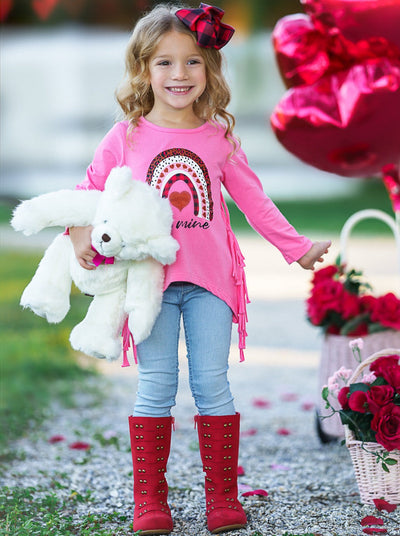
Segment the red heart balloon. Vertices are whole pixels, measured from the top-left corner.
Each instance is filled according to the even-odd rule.
[[[283,80],[288,88],[302,84],[311,84],[318,80],[329,68],[330,62],[326,48],[326,37],[317,31],[309,16],[302,14],[295,14],[284,17],[277,22],[272,34],[272,40],[279,69]]]
[[[276,107],[271,117],[272,127],[278,139],[286,149],[307,163],[320,169],[350,177],[360,177],[379,173],[383,165],[400,160],[400,62],[389,61],[386,57],[367,60],[348,69],[322,78],[312,85],[304,85],[288,90]]]
[[[361,40],[355,43],[346,38],[336,29],[329,32],[317,30],[312,21],[307,15],[295,14],[280,19],[273,30],[272,38],[278,65],[283,79],[288,88],[302,84],[312,84],[323,76],[347,69],[356,64],[372,58],[385,58],[400,60],[400,49],[383,37],[372,37]]]
[[[312,18],[316,25],[322,26],[325,31],[335,27],[339,28],[342,34],[347,38],[355,42],[361,39],[372,37],[384,37],[390,42],[400,47],[400,0],[300,0],[306,11]]]

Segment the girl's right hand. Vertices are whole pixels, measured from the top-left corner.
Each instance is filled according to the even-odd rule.
[[[75,253],[77,259],[81,267],[88,270],[93,270],[97,267],[92,262],[96,254],[96,252],[92,250],[91,245],[91,234],[93,227],[91,226],[87,226],[83,227],[73,227],[69,228],[69,234]]]

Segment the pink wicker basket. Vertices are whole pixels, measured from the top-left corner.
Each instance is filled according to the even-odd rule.
[[[374,452],[384,453],[384,447],[377,443],[369,442],[363,442],[355,439],[354,434],[347,426],[344,426],[345,431],[346,443],[350,453],[359,490],[361,501],[365,504],[373,504],[373,499],[378,499],[382,498],[392,504],[400,504],[400,450],[394,450],[390,452],[390,457],[396,459],[398,464],[390,466],[390,473],[383,471],[381,464],[377,463]],[[380,357],[387,355],[400,354],[400,348],[388,348],[373,354],[359,365],[348,382],[353,384],[365,368],[366,368],[374,361]]]

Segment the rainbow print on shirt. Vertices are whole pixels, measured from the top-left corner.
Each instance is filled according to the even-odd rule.
[[[152,160],[147,173],[147,183],[159,190],[162,197],[169,198],[170,203],[179,210],[182,211],[193,199],[194,215],[210,221],[213,219],[213,202],[211,192],[211,185],[208,171],[206,166],[200,157],[191,151],[183,148],[171,148],[160,153]]]

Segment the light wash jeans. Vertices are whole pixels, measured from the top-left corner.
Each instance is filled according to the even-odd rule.
[[[175,406],[178,383],[179,364],[178,359],[178,344],[182,315],[186,341],[190,386],[199,415],[234,415],[235,410],[227,376],[232,324],[232,311],[225,302],[203,288],[190,283],[180,282],[169,286],[164,293],[162,307],[150,336],[137,347],[139,380],[137,396],[134,411],[134,416],[160,417],[171,416],[171,407]]]

